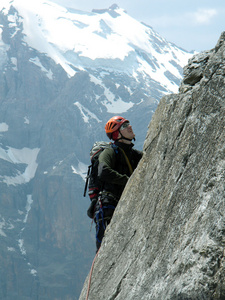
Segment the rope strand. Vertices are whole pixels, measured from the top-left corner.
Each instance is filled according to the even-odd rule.
[[[98,253],[100,249],[100,247],[94,258],[90,272],[89,280],[88,285],[87,291],[86,300],[88,300],[89,294],[91,283],[91,279],[94,266],[95,261],[98,255]]]

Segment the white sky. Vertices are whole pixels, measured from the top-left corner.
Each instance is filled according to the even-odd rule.
[[[79,0],[51,0],[54,2],[64,6],[70,7],[88,12],[90,12],[94,9],[108,8],[115,3],[120,7],[126,10],[128,14],[136,19],[149,25],[163,37],[188,51],[194,50],[198,51],[209,50],[215,46],[220,36],[221,32],[225,30],[225,0],[191,0],[187,1],[175,0],[95,0],[87,0],[83,1]]]

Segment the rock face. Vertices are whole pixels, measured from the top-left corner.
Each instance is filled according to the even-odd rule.
[[[103,244],[96,259],[91,279],[89,300],[113,300],[136,299],[140,300],[179,299],[225,299],[225,216],[225,102],[225,31],[221,36],[215,48],[210,51],[198,54],[191,59],[184,71],[185,77],[180,87],[179,93],[162,98],[150,124],[144,147],[144,155],[138,167],[129,181],[122,196],[111,223],[107,229]],[[84,300],[87,293],[87,278],[79,300]]]

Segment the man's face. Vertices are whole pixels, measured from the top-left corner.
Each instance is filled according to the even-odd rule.
[[[129,139],[133,139],[135,136],[134,132],[133,131],[132,127],[129,122],[125,122],[120,128],[120,131],[123,136]]]

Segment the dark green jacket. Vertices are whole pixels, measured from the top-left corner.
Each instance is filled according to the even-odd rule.
[[[114,143],[117,147],[116,148],[110,147],[112,148],[107,148],[100,154],[99,159],[98,175],[103,185],[103,190],[112,193],[119,200],[125,186],[131,174],[129,168],[128,164],[124,155],[120,148],[123,149],[128,159],[133,170],[136,168],[142,156],[142,152],[137,150],[133,149],[133,144],[130,145],[118,142]]]

